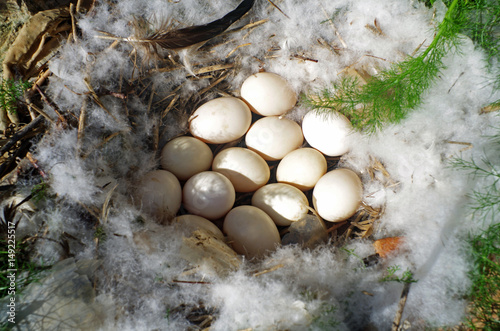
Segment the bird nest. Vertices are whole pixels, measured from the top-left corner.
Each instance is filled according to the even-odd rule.
[[[95,37],[102,46],[99,52],[86,54],[88,73],[78,87],[65,86],[67,93],[80,97],[81,105],[80,109],[68,109],[54,101],[47,91],[47,86],[53,75],[49,64],[60,56],[59,47],[75,47],[82,42],[79,19],[95,15],[93,4],[71,6],[37,14],[26,24],[4,61],[4,82],[19,78],[32,84],[10,107],[2,117],[5,124],[0,149],[1,194],[4,200],[21,196],[4,207],[4,224],[17,224],[23,218],[16,213],[36,213],[35,209],[26,208],[30,203],[39,199],[51,199],[54,203],[71,204],[82,221],[83,226],[95,234],[93,240],[96,260],[100,257],[99,246],[106,236],[121,236],[121,233],[104,231],[109,216],[118,205],[114,203],[116,184],[113,180],[105,181],[100,186],[106,198],[95,201],[72,201],[65,195],[52,195],[51,190],[51,172],[57,168],[46,168],[39,163],[32,150],[40,140],[49,145],[52,138],[63,131],[76,131],[73,149],[75,159],[90,164],[103,154],[111,154],[116,147],[127,148],[128,137],[135,135],[143,137],[143,144],[138,147],[157,158],[166,142],[178,136],[188,134],[188,119],[200,104],[219,96],[240,96],[232,80],[248,70],[241,56],[251,43],[247,41],[251,34],[259,33],[259,27],[268,23],[267,19],[255,20],[247,13],[254,1],[243,1],[241,5],[223,18],[204,25],[184,28],[174,21],[158,22],[137,18],[132,21],[135,33],[128,37],[119,37],[107,31],[100,31]],[[300,237],[307,224],[279,228],[281,237],[291,234],[299,237],[293,240],[308,250],[323,245],[340,248],[351,241],[361,239],[374,241],[373,234],[377,232],[377,221],[383,213],[383,208],[372,207],[364,201],[354,216],[339,223],[323,222],[314,212],[309,213],[319,224],[325,235]],[[199,266],[208,263],[220,275],[236,270],[240,264],[239,259],[226,244],[202,231],[184,239],[180,253],[190,264],[176,279],[165,281],[168,286],[211,284],[199,277]],[[22,249],[28,260],[35,256],[34,245],[44,240],[56,240],[61,247],[60,260],[74,257],[77,250],[89,247],[73,234],[63,231],[57,239],[47,237],[48,227],[44,224],[22,239]],[[168,314],[181,314],[191,322],[193,329],[208,330],[213,320],[217,319],[218,309],[201,303],[181,303]],[[132,69],[130,73],[115,77],[113,82],[97,76],[100,59],[113,56],[114,52],[127,52]],[[398,186],[380,161],[372,156],[370,166],[364,172],[363,181],[378,181],[381,186],[398,190]],[[381,259],[397,250],[402,238],[394,238],[387,242],[376,241],[373,255],[364,258],[365,265],[375,265]],[[365,59],[346,65],[345,74],[367,81],[370,76],[366,68],[374,63]],[[279,56],[280,46],[277,41],[274,46],[265,50],[261,58],[256,58],[261,71],[265,70],[266,64]],[[145,252],[156,249],[149,233],[138,231],[133,237],[134,242]],[[257,265],[247,273],[256,277],[275,271],[284,265],[263,266]],[[246,147],[243,138],[226,144],[210,146],[214,154],[228,147]],[[290,61],[317,62],[313,55],[306,51],[290,55]],[[101,111],[108,124],[100,126],[94,121],[89,122],[89,113]],[[317,44],[335,54],[339,52],[339,47],[319,37]],[[250,204],[251,194],[239,193],[234,206]],[[341,157],[329,157],[328,170],[337,168]],[[383,37],[380,26],[376,21],[366,29]],[[271,173],[270,183],[275,183],[277,162],[269,162]],[[134,177],[135,165],[120,175]],[[163,84],[170,74],[175,74],[176,80]],[[115,282],[113,275],[105,275],[107,283]],[[268,10],[281,10],[274,4],[270,3]],[[312,192],[308,191],[306,196],[312,206]],[[333,26],[340,44],[345,42]],[[230,50],[221,55],[221,45]],[[145,124],[145,115],[153,124]],[[95,282],[90,272],[86,277]],[[32,187],[31,191],[26,195],[26,187]],[[181,208],[180,214],[187,212]]]

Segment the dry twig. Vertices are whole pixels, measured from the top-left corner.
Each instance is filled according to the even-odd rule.
[[[279,264],[277,265],[272,267],[268,269],[258,272],[254,273],[253,276],[256,277],[260,276],[264,274],[272,272],[281,268],[285,266],[283,264]]]
[[[8,151],[13,147],[15,146],[18,141],[24,138],[29,134],[37,127],[42,123],[43,117],[39,116],[34,120],[32,121],[14,134],[10,138],[8,142],[0,148],[0,156],[7,152]]]
[[[406,283],[405,283],[400,299],[398,306],[398,309],[395,316],[392,326],[391,331],[398,331],[398,330],[400,326],[403,313],[404,309],[408,296],[411,284],[410,282]]]

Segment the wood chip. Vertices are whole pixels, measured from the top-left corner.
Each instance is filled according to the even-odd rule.
[[[392,254],[398,250],[403,242],[404,242],[404,238],[402,237],[389,237],[385,238],[376,240],[373,244],[375,251],[380,257],[385,258],[391,254]]]

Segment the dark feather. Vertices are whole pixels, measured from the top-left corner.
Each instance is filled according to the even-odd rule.
[[[239,19],[252,8],[255,0],[243,0],[238,7],[220,19],[214,21],[207,24],[194,26],[166,32],[163,31],[154,33],[148,37],[133,41],[135,42],[144,43],[149,43],[155,46],[157,45],[166,49],[176,49],[183,48],[205,41],[214,37],[226,30],[229,26]]]

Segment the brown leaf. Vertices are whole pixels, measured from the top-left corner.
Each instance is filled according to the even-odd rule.
[[[400,247],[403,242],[404,238],[402,237],[389,237],[377,240],[373,243],[376,253],[383,258],[387,257],[390,254],[396,251]]]

